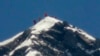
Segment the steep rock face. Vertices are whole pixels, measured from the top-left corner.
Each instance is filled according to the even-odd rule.
[[[46,17],[34,26],[30,27],[27,31],[26,29],[25,31],[20,33],[13,37],[12,38],[0,43],[0,56],[100,56],[100,40],[98,39],[96,39],[82,30],[70,24],[68,24],[68,23],[48,16],[49,17]]]

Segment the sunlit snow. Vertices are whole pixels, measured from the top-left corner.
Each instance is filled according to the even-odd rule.
[[[11,38],[8,39],[2,42],[0,42],[0,46],[5,45],[13,41],[15,40],[13,39],[15,39],[24,33],[22,32],[19,33]]]

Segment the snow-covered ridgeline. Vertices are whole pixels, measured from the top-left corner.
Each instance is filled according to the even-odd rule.
[[[66,27],[64,27],[68,30],[72,30],[70,31],[76,32],[80,35],[81,39],[82,39],[87,43],[90,45],[93,45],[95,43],[96,39],[95,38],[84,31],[80,29],[76,28],[78,27],[74,27],[71,25]]]
[[[19,32],[19,33],[11,38],[8,39],[2,42],[0,42],[0,46],[5,45],[9,43],[14,41],[15,39],[23,34],[23,32]]]

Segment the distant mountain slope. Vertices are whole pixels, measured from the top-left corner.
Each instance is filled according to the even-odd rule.
[[[84,31],[64,21],[59,20],[55,18],[48,16],[47,16],[35,25],[31,27],[23,32],[18,33],[18,34],[11,38],[2,42],[0,42],[0,56],[100,56],[100,39],[97,39],[90,35]]]

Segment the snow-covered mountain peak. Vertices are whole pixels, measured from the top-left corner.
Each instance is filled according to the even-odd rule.
[[[0,56],[100,56],[100,40],[95,38],[84,31],[64,21],[62,21],[53,17],[48,16],[44,18],[36,24],[28,29],[24,31],[19,33],[15,36],[7,40],[4,40],[6,41],[0,43]]]
[[[61,23],[63,22],[59,20],[49,16],[46,17],[39,22],[35,25],[32,27],[30,28],[33,30],[32,33],[36,32],[35,33],[37,32],[38,35],[41,31],[48,31],[49,29],[49,28],[53,27],[55,23],[60,22]]]

